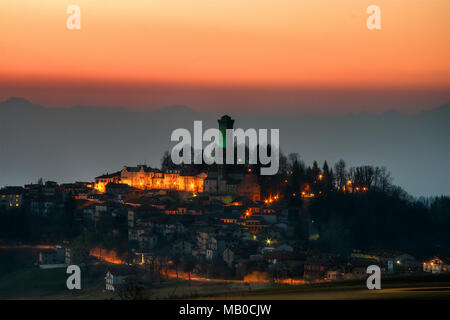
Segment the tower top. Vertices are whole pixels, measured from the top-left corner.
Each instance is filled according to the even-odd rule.
[[[229,116],[227,115],[223,115],[218,121],[218,122],[221,127],[223,126],[227,129],[232,129],[234,124],[234,120]]]

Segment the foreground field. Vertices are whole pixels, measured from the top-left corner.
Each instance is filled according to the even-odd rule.
[[[119,295],[105,290],[105,266],[92,266],[87,273],[82,270],[81,290],[67,290],[66,283],[67,276],[64,269],[56,269],[44,270],[37,268],[25,268],[6,273],[0,274],[0,299],[46,299],[53,300],[57,299],[68,300],[103,300],[108,299],[118,300],[123,298]],[[140,295],[141,299],[174,299],[197,298],[198,296],[220,294],[226,292],[241,291],[250,287],[247,285],[238,285],[234,283],[209,281],[189,281],[172,279],[157,283],[150,289],[144,290]]]
[[[450,275],[419,275],[404,277],[382,279],[382,290],[367,290],[364,280],[358,281],[335,282],[299,285],[295,286],[283,285],[272,286],[253,284],[206,281],[189,281],[173,279],[156,284],[150,289],[143,291],[139,298],[152,300],[165,299],[223,299],[254,300],[316,300],[395,299],[450,299]],[[0,299],[64,299],[89,300],[122,299],[119,295],[104,290],[104,266],[90,268],[89,272],[82,277],[82,290],[75,290],[71,291],[66,288],[67,275],[65,269],[43,270],[35,268],[26,268],[0,275]]]
[[[222,294],[209,296],[203,298],[210,299],[220,299],[273,300],[361,300],[384,299],[441,299],[450,300],[450,275],[421,275],[415,276],[392,278],[385,279],[382,283],[382,290],[368,290],[364,280],[358,281],[348,281],[300,285],[296,286],[269,288]]]

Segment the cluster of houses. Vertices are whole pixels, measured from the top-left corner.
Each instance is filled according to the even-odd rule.
[[[82,219],[85,225],[90,223],[95,228],[102,219],[107,217],[124,221],[131,257],[120,256],[108,257],[108,251],[93,252],[69,243],[42,251],[39,255],[40,268],[56,268],[88,261],[94,262],[100,259],[117,265],[108,271],[106,290],[114,290],[115,286],[123,284],[128,275],[127,266],[145,267],[148,262],[165,261],[169,270],[186,270],[175,261],[191,260],[192,264],[191,272],[198,277],[219,277],[223,279],[251,279],[247,276],[255,272],[265,273],[267,280],[333,281],[365,278],[367,266],[375,264],[388,274],[424,272],[431,273],[448,273],[450,262],[446,257],[433,257],[420,262],[407,253],[381,251],[353,250],[350,258],[344,259],[340,256],[312,250],[304,241],[296,240],[293,219],[299,219],[308,226],[309,241],[313,241],[319,237],[307,209],[309,198],[305,198],[302,205],[294,206],[275,194],[264,200],[259,200],[235,194],[230,197],[221,196],[216,193],[161,189],[146,190],[131,188],[118,190],[114,192],[99,192],[91,182],[58,185],[55,181],[16,187],[8,187],[0,190],[1,206],[19,209],[26,205],[35,214],[47,214],[55,210],[61,210],[68,196],[74,199],[78,219]],[[113,234],[118,231],[113,229],[109,231]]]
[[[55,181],[16,187],[8,187],[0,190],[0,205],[15,210],[27,207],[32,213],[44,215],[62,210],[66,200],[71,196],[75,205],[77,218],[97,231],[97,227],[104,218],[122,220],[121,228],[126,230],[126,242],[130,250],[127,256],[100,248],[90,249],[83,248],[74,243],[65,243],[52,249],[45,249],[38,255],[40,268],[52,268],[65,267],[70,264],[93,263],[102,260],[113,265],[105,276],[106,290],[115,290],[131,275],[130,266],[146,269],[148,264],[165,264],[166,274],[179,275],[187,270],[198,278],[238,279],[245,281],[329,281],[367,278],[366,270],[369,265],[378,265],[384,273],[391,274],[425,272],[430,273],[448,273],[450,262],[446,257],[433,257],[420,262],[408,253],[379,251],[353,250],[350,258],[344,259],[340,256],[312,250],[308,243],[320,237],[307,210],[309,198],[305,197],[301,205],[296,206],[275,194],[264,200],[258,200],[250,194],[246,196],[213,192],[193,192],[184,190],[120,188],[102,192],[96,189],[93,183],[79,183],[58,185]],[[295,225],[299,221],[307,226],[308,240],[298,240],[295,236]],[[255,273],[264,274],[264,279],[253,279],[249,276]],[[109,232],[114,235],[120,232],[113,227]],[[187,260],[191,263],[190,267],[183,266]]]
[[[295,207],[276,195],[268,201],[254,201],[246,197],[235,196],[227,202],[205,192],[199,193],[159,189],[155,190],[130,190],[126,192],[114,193],[100,192],[87,184],[78,184],[58,186],[53,184],[44,184],[41,188],[53,188],[58,196],[69,191],[75,199],[78,215],[94,226],[104,217],[121,218],[126,225],[128,243],[131,249],[131,257],[119,257],[104,261],[121,264],[121,268],[110,269],[106,277],[106,290],[114,290],[115,286],[123,284],[127,276],[126,267],[132,265],[143,268],[151,261],[167,261],[169,270],[179,269],[176,260],[192,259],[192,272],[198,276],[234,279],[244,279],[253,272],[263,272],[267,275],[266,280],[295,279],[305,281],[332,281],[365,278],[367,266],[376,264],[386,273],[390,274],[423,272],[436,273],[449,272],[449,260],[443,257],[435,257],[419,262],[411,255],[400,252],[353,250],[350,258],[344,259],[340,256],[312,250],[305,243],[295,239],[292,217],[298,217],[309,226],[310,242],[319,237],[313,223],[305,210],[305,204]],[[66,245],[41,252],[38,263],[44,268],[82,262],[90,254],[75,246]],[[95,254],[91,256],[102,259],[102,254]]]
[[[87,194],[92,191],[92,184],[87,182],[79,182],[68,184],[62,184],[60,185],[52,181],[48,181],[44,183],[29,184],[22,187],[20,186],[5,187],[0,190],[0,209],[22,209],[26,208],[30,213],[39,215],[40,214],[47,215],[53,212],[60,212],[64,207],[65,201],[74,194]]]
[[[65,243],[52,249],[45,249],[38,255],[40,268],[52,268],[65,267],[70,264],[93,263],[102,260],[113,265],[106,276],[106,290],[114,290],[119,285],[124,284],[131,273],[129,266],[145,269],[148,264],[166,263],[166,274],[178,275],[188,270],[198,277],[253,281],[249,275],[258,272],[265,275],[263,281],[333,281],[365,278],[367,266],[374,264],[380,266],[383,273],[391,274],[425,272],[430,273],[448,273],[450,262],[446,257],[433,257],[420,262],[409,254],[397,252],[354,250],[349,258],[344,259],[339,256],[310,249],[305,240],[299,241],[295,236],[295,218],[307,226],[309,243],[320,237],[307,210],[308,197],[300,206],[290,205],[276,194],[263,201],[256,201],[248,197],[235,195],[228,198],[205,192],[193,193],[188,191],[157,189],[150,190],[122,189],[116,193],[100,192],[89,183],[79,183],[60,185],[53,182],[1,189],[0,196],[2,205],[16,209],[26,206],[35,214],[46,214],[62,209],[65,199],[70,196],[74,199],[77,219],[83,220],[83,225],[91,225],[94,230],[104,218],[123,220],[122,228],[126,230],[126,240],[130,250],[127,256],[100,248],[90,249],[83,248],[74,243]],[[113,227],[109,232],[114,235],[120,232]],[[182,264],[190,260],[191,267],[187,268]]]

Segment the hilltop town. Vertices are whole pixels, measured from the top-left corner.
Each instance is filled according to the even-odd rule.
[[[449,272],[448,251],[434,249],[447,240],[445,221],[431,231],[420,229],[420,223],[432,226],[433,222],[424,215],[428,212],[435,219],[441,219],[448,208],[449,198],[437,198],[427,205],[412,200],[399,188],[393,185],[389,172],[384,168],[366,166],[347,169],[342,159],[331,169],[328,164],[307,166],[294,154],[284,157],[279,174],[272,176],[258,176],[259,165],[242,164],[205,166],[191,165],[174,166],[167,154],[163,158],[161,168],[152,168],[146,165],[124,166],[120,171],[99,175],[90,182],[78,182],[63,184],[49,181],[17,187],[6,187],[0,190],[1,227],[2,239],[14,244],[17,236],[30,242],[47,246],[35,261],[42,268],[59,268],[70,264],[87,265],[100,262],[108,265],[105,290],[114,291],[139,270],[150,275],[151,282],[174,278],[203,280],[207,279],[267,283],[293,284],[366,278],[366,266],[377,264],[386,275]],[[403,237],[391,237],[394,231]]]

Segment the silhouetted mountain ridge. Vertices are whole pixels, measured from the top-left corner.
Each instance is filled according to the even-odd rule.
[[[18,97],[10,97],[10,98],[4,101],[0,102],[0,108],[5,108],[3,109],[12,108],[16,109],[18,108],[28,110],[37,109],[41,109],[45,108],[42,105],[36,104],[31,103],[30,101],[24,98]]]
[[[429,110],[422,111],[422,113],[426,114],[430,114],[447,117],[450,117],[450,102],[446,104],[444,104],[436,108]]]

